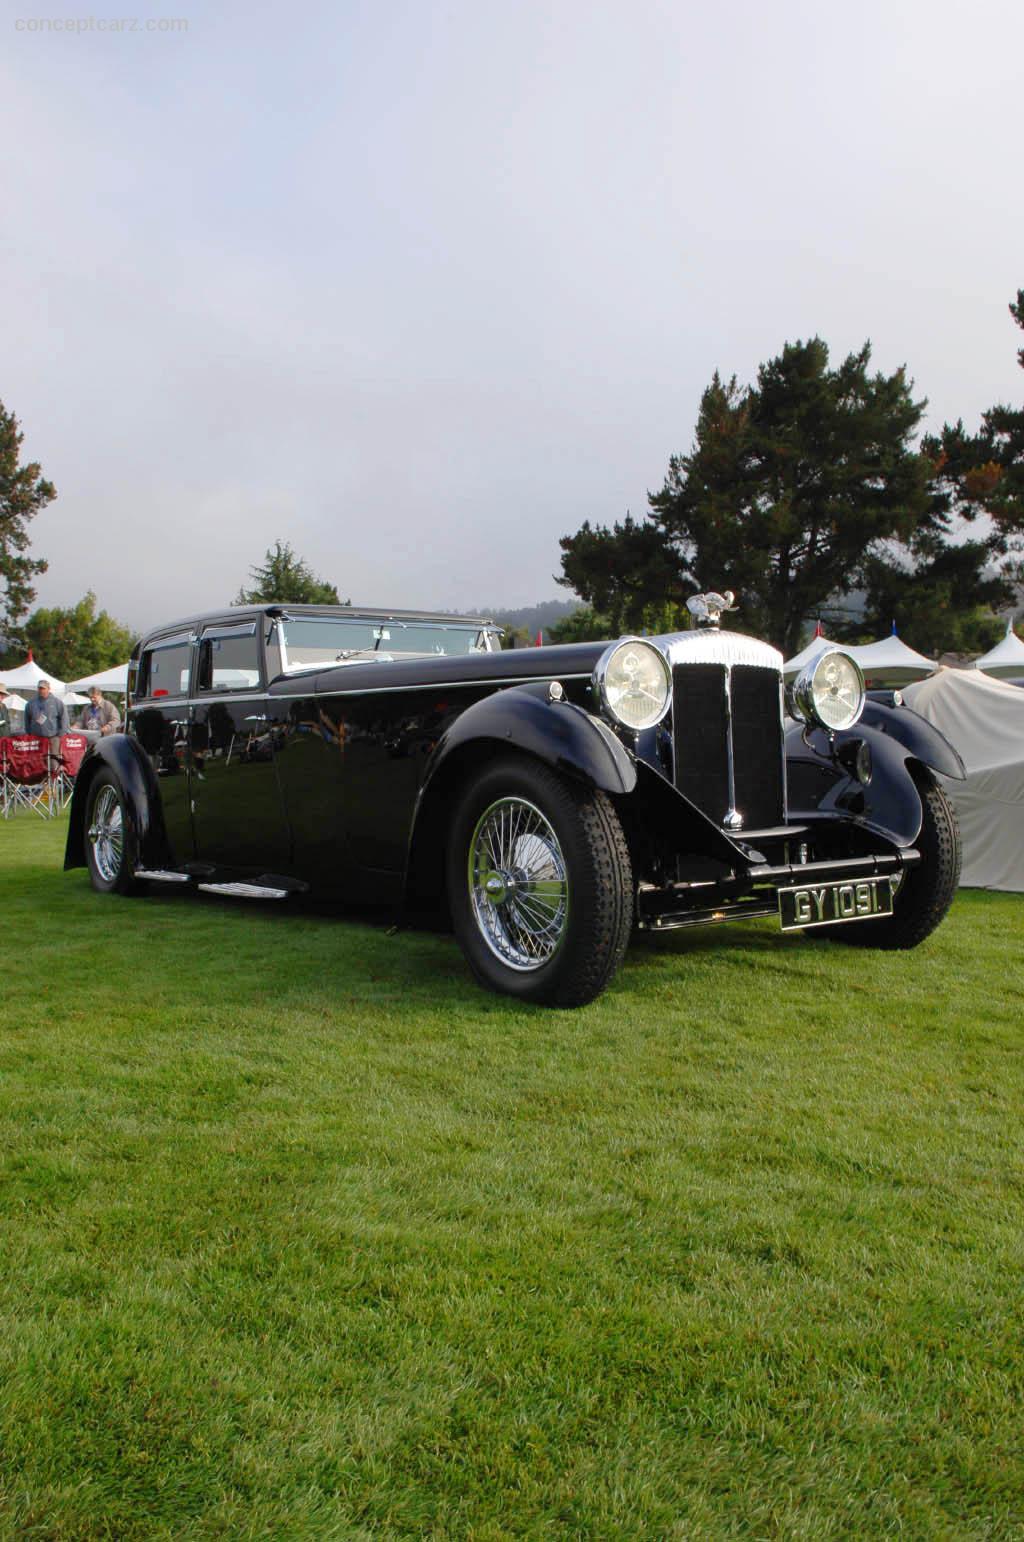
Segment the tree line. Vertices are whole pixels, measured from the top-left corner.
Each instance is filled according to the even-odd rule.
[[[687,624],[685,601],[696,590],[731,588],[741,599],[735,626],[774,641],[788,656],[798,649],[807,620],[825,619],[831,636],[854,642],[881,635],[898,616],[901,637],[924,652],[983,651],[1002,631],[995,612],[1012,604],[1024,569],[1024,408],[994,405],[971,434],[960,420],[916,441],[925,409],[903,367],[888,375],[870,370],[870,343],[833,366],[824,340],[790,343],[759,368],[752,386],[716,373],[702,395],[691,450],[670,457],[663,486],[648,496],[648,513],[606,526],[589,522],[561,540],[561,583],[584,602],[548,630],[547,641],[581,640],[633,631],[668,631]],[[31,648],[52,672],[71,679],[123,661],[136,639],[102,609],[91,590],[74,607],[29,609],[46,560],[28,555],[30,522],[57,494],[37,463],[21,461],[22,434],[16,417],[0,403],[0,665],[9,667]],[[340,603],[336,585],[314,573],[286,542],[277,541],[235,596],[235,602]],[[1008,307],[1015,324],[1024,330],[1024,289]],[[843,603],[856,591],[860,602],[854,614]]]
[[[613,635],[629,630],[667,631],[686,624],[685,599],[696,590],[732,588],[741,599],[738,627],[771,640],[788,655],[797,651],[806,621],[826,615],[831,635],[857,642],[881,635],[898,615],[901,637],[924,652],[983,651],[1003,630],[994,612],[1011,605],[1021,579],[1024,530],[1024,409],[993,406],[972,435],[960,421],[914,443],[927,402],[914,399],[913,385],[902,368],[889,375],[871,372],[869,343],[832,368],[824,340],[792,343],[759,368],[755,385],[743,386],[716,373],[702,396],[691,451],[671,457],[663,486],[648,496],[649,512],[608,527],[587,522],[561,540],[562,583],[581,597],[585,606],[553,631],[557,641]],[[862,593],[861,615],[845,614],[841,601],[853,591]],[[1023,289],[1009,308],[1015,323],[1024,329]]]

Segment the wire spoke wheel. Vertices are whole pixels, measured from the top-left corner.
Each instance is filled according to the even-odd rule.
[[[106,784],[99,790],[92,809],[92,817],[88,832],[93,862],[97,872],[106,883],[113,884],[120,875],[124,857],[124,827],[121,803],[113,786]]]
[[[543,813],[533,803],[518,797],[504,797],[489,805],[479,817],[468,847],[468,880],[472,910],[479,932],[494,955],[509,968],[525,972],[540,969],[554,957],[565,937],[569,914],[569,885],[566,861],[554,829]]]

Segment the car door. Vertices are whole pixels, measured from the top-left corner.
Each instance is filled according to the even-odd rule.
[[[190,732],[190,791],[196,858],[219,869],[233,869],[254,875],[286,871],[288,860],[288,834],[275,763],[273,735],[267,718],[267,695],[258,620],[254,618],[207,623],[198,634]]]
[[[149,641],[141,656],[126,727],[147,753],[157,779],[171,865],[183,865],[194,857],[189,787],[189,733],[190,721],[189,686],[193,646],[192,633],[180,630]]]

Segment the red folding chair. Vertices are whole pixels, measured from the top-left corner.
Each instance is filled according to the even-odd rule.
[[[13,798],[13,785],[8,776],[8,747],[10,743],[10,737],[0,737],[0,816],[7,818],[10,811],[9,807]]]
[[[4,774],[4,817],[9,817],[20,808],[34,809],[44,819],[51,814],[51,787],[48,740],[26,735],[17,735],[4,740],[5,751]]]
[[[66,807],[72,796],[75,779],[89,743],[87,735],[79,733],[67,733],[61,737],[60,748],[60,758],[52,778],[51,797],[51,811],[56,812],[61,811]]]

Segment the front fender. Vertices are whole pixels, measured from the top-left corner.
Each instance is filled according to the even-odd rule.
[[[513,686],[483,698],[460,714],[438,741],[427,762],[414,807],[409,833],[404,890],[407,903],[438,898],[444,861],[445,836],[452,800],[458,797],[462,778],[474,765],[491,757],[503,746],[528,753],[549,766],[611,794],[625,796],[637,787],[637,764],[607,726],[581,708],[564,700],[552,702],[548,685],[542,682]]]
[[[965,766],[957,750],[941,732],[923,717],[905,705],[890,705],[885,701],[867,698],[859,724],[855,728],[838,738],[864,736],[862,730],[868,728],[901,744],[912,757],[934,771],[957,780],[966,779]]]
[[[116,774],[123,793],[128,834],[134,839],[141,866],[158,867],[167,863],[169,851],[157,781],[150,759],[133,735],[121,733],[102,738],[91,746],[82,760],[75,782],[65,854],[64,868],[69,869],[85,865],[85,819],[90,787],[99,770],[106,766]]]
[[[962,762],[945,739],[936,733],[937,745],[916,732],[916,725],[907,725],[906,738],[887,727],[883,732],[867,721],[867,711],[854,729],[837,734],[833,745],[824,731],[795,724],[786,733],[788,811],[790,820],[796,823],[830,817],[850,822],[901,847],[912,846],[920,833],[923,811],[920,789],[912,768],[920,765],[952,775],[963,775]],[[872,779],[865,787],[838,761],[836,753],[843,743],[860,739],[869,744],[872,760]],[[882,709],[891,716],[906,709]],[[947,764],[960,769],[946,772]],[[918,720],[925,729],[931,726]]]
[[[501,690],[465,709],[439,740],[429,760],[420,789],[420,801],[451,755],[473,741],[496,741],[528,753],[557,770],[578,777],[611,794],[632,793],[637,781],[636,763],[604,722],[568,701],[550,701],[548,684],[533,683]]]

